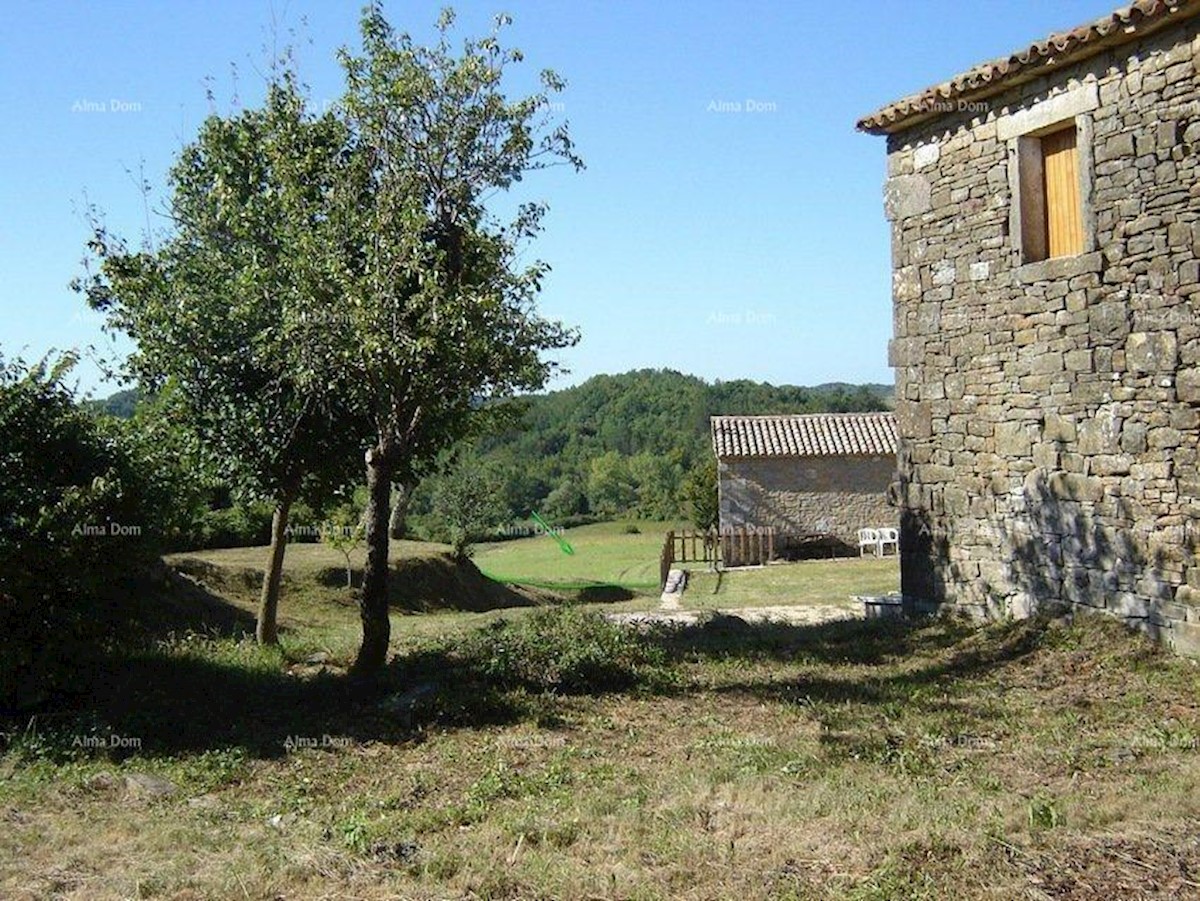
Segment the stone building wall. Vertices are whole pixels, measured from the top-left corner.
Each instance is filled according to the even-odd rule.
[[[892,226],[895,334],[888,353],[896,370],[903,592],[918,602],[948,603],[980,615],[1025,615],[1048,603],[1104,609],[1190,653],[1200,652],[1200,479],[1197,475],[1200,405],[1200,19],[1192,19],[1000,94],[889,137],[885,203]],[[1075,118],[1079,137],[1079,163],[1090,189],[1084,191],[1085,253],[1023,265],[1014,231],[1020,190],[1019,135],[1058,116]]]
[[[857,548],[857,529],[865,527],[896,526],[898,512],[888,501],[887,490],[896,477],[895,455],[852,456],[733,458],[719,462],[720,525],[724,528],[732,526],[775,527],[783,536],[832,535],[851,548]]]

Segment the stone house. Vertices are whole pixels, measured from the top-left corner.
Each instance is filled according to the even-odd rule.
[[[859,130],[887,136],[886,214],[892,229],[894,334],[888,353],[897,377],[898,463],[903,593],[914,604],[950,605],[981,615],[1026,615],[1044,605],[1086,607],[1109,612],[1189,653],[1200,653],[1200,479],[1197,475],[1200,395],[1200,1],[1141,0],[1096,22],[1051,37],[882,108],[858,122]]]
[[[718,462],[719,519],[721,528],[774,527],[778,536],[777,546],[784,552],[822,547],[837,551],[858,553],[857,532],[858,528],[895,526],[897,515],[886,494],[896,478],[896,421],[892,413],[760,416],[715,416],[710,419],[713,448]]]

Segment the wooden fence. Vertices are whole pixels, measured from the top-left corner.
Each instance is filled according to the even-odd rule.
[[[774,528],[731,528],[702,531],[697,530],[667,531],[660,559],[660,587],[665,586],[669,572],[675,563],[699,562],[729,566],[762,565],[775,558],[775,545],[776,533]]]

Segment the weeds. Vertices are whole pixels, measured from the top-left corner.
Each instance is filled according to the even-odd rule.
[[[598,614],[571,607],[540,610],[519,621],[501,620],[443,646],[445,654],[463,673],[472,675],[496,688],[569,695],[606,693],[638,688],[657,689],[675,683],[662,648],[634,630],[618,626]]]

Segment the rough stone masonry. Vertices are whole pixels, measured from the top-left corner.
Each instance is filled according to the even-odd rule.
[[[1047,42],[1040,59],[1010,67],[1022,74],[979,80],[968,73],[943,87],[932,116],[902,101],[858,123],[863,130],[889,135],[885,208],[892,227],[894,334],[888,354],[896,371],[903,594],[917,604],[950,605],[979,616],[1026,616],[1042,607],[1066,605],[1104,610],[1190,654],[1200,654],[1200,478],[1197,473],[1200,407],[1200,53],[1196,2],[1147,0],[1114,15],[1107,31],[1100,22],[1076,41]],[[1041,261],[1026,262],[1018,229],[1022,193],[1034,189],[1022,170],[1023,140],[1065,121],[1077,127],[1084,252]]]

